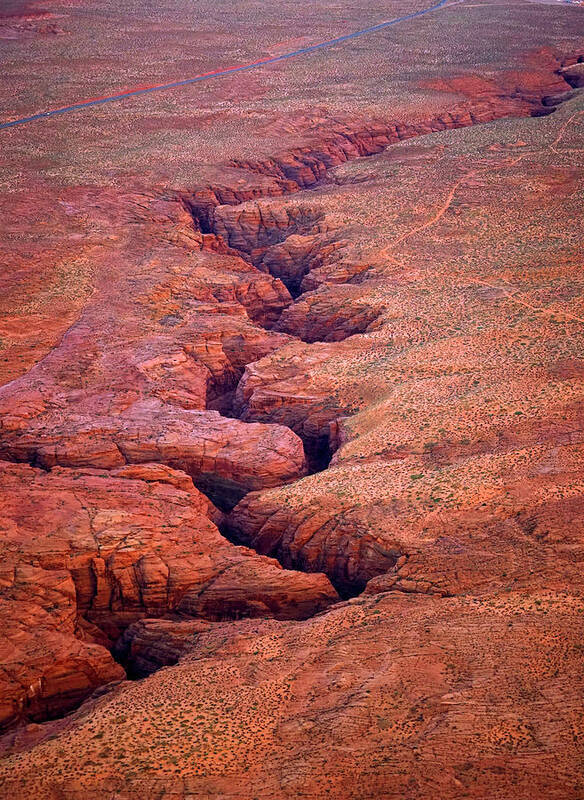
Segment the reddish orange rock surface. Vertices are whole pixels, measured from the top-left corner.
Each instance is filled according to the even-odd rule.
[[[1,462],[1,502],[2,666],[0,685],[0,722],[3,726],[19,718],[42,719],[68,711],[100,684],[126,677],[107,649],[129,623],[146,616],[161,616],[174,612],[215,620],[243,616],[305,617],[333,603],[337,596],[325,576],[286,572],[272,559],[262,558],[223,539],[209,518],[210,504],[185,474],[157,464],[109,470],[73,470],[57,468],[48,473],[26,466]]]
[[[8,80],[0,87],[1,119],[266,58],[400,16],[400,24],[259,68],[59,114],[0,132],[0,247],[5,268],[0,277],[0,716],[0,794],[12,800],[192,800],[196,798],[348,800],[581,799],[584,514],[582,218],[584,17],[576,3],[449,3],[422,16],[423,0],[303,4],[265,2],[170,4],[48,0],[42,5],[10,0],[0,19],[0,47]]]
[[[24,773],[28,791],[53,799],[65,793],[73,800],[96,800],[106,792],[132,799],[141,793],[165,798],[198,796],[367,798],[440,797],[488,796],[577,798],[583,790],[579,759],[583,718],[580,692],[583,601],[568,594],[508,592],[496,598],[442,598],[390,593],[349,602],[306,622],[244,621],[215,625],[207,633],[189,623],[162,624],[157,640],[167,653],[185,650],[180,640],[191,636],[190,655],[143,681],[126,683],[104,697],[88,703],[69,720],[47,725],[42,740],[36,728],[20,734],[16,751],[2,766],[6,790],[21,792],[19,778]],[[134,639],[138,658],[159,624],[148,623]]]

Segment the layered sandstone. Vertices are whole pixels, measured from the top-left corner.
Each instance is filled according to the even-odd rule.
[[[289,428],[279,426],[256,424],[246,425],[238,421],[222,417],[217,411],[201,412],[165,406],[157,401],[145,401],[132,405],[117,416],[54,413],[43,416],[21,432],[10,428],[12,417],[7,413],[4,418],[5,431],[0,451],[1,457],[36,464],[46,469],[54,466],[111,468],[129,464],[159,462],[186,471],[200,487],[206,488],[229,508],[249,490],[277,485],[302,476],[305,471],[305,458],[302,442]]]
[[[274,559],[259,558],[253,551],[233,546],[222,537],[211,520],[217,514],[186,474],[158,464],[116,467],[109,470],[53,468],[49,473],[27,466],[1,462],[2,572],[3,663],[0,685],[0,724],[4,726],[23,718],[42,720],[66,713],[100,685],[126,677],[107,650],[127,626],[139,619],[176,613],[211,620],[245,617],[305,618],[335,601],[337,595],[326,578],[284,571]]]
[[[6,270],[0,281],[0,453],[5,460],[0,475],[3,630],[0,708],[6,727],[0,773],[9,797],[70,798],[305,797],[337,800],[482,797],[576,799],[584,792],[580,774],[583,508],[581,220],[582,33],[578,9],[567,4],[453,4],[351,43],[224,78],[41,120],[38,126],[4,131],[0,197]],[[181,6],[153,11],[131,0],[122,9],[105,0],[99,10],[53,0],[77,57],[63,65],[34,24],[26,61],[13,49],[5,70],[11,77],[7,108],[25,116],[55,94],[64,103],[138,82],[136,52],[158,52],[147,81],[180,79],[224,63],[247,63],[379,20],[380,8],[323,2],[294,19],[298,9],[265,0],[260,13],[243,2],[223,11],[203,1],[200,18]],[[386,13],[406,16],[419,8],[400,1]]]

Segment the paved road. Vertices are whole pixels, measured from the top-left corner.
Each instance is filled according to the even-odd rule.
[[[408,20],[414,19],[434,11],[446,5],[451,0],[440,0],[434,5],[382,23],[277,56],[260,60],[246,65],[237,66],[203,74],[175,82],[131,89],[117,94],[79,102],[75,104],[45,111],[26,117],[0,123],[0,129],[5,129],[38,121],[62,114],[79,110],[90,107],[102,105],[131,97],[175,88],[258,68],[270,64],[311,53],[322,49],[334,46],[359,37],[374,33]]]

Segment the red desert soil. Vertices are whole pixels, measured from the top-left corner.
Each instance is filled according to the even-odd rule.
[[[584,18],[577,4],[509,3],[456,3],[342,45],[233,76],[75,111],[0,131],[0,621],[0,796],[14,800],[330,798],[334,800],[574,799],[583,797],[584,334],[582,203],[584,188]],[[6,79],[0,87],[1,122],[138,86],[171,81],[276,55],[424,8],[422,0],[305,4],[281,2],[210,4],[37,0],[8,3],[0,16],[0,45]]]

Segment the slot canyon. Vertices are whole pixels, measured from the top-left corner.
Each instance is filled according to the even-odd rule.
[[[579,4],[452,3],[432,13],[444,36],[435,42],[429,16],[407,19],[394,55],[385,32],[349,45],[353,65],[334,66],[346,45],[250,72],[2,130],[0,206],[3,264],[0,288],[0,797],[75,800],[311,798],[394,800],[434,797],[568,800],[582,796],[582,566],[584,562],[582,204],[584,188],[584,28]],[[0,39],[33,47],[32,89],[26,89],[22,62],[12,50],[10,64],[28,109],[58,40],[76,42],[71,78],[62,82],[63,102],[74,102],[81,81],[99,98],[105,77],[87,76],[91,59],[109,69],[115,61],[115,20],[102,21],[95,2],[16,2],[0,16]],[[156,12],[134,0],[118,13],[142,46],[164,32],[169,13],[178,32],[172,63],[202,70],[220,41],[229,54],[260,12],[251,2],[232,12],[236,40],[221,27],[223,3],[210,12],[215,35],[184,22],[179,0]],[[265,7],[270,41],[308,48],[313,39],[285,33],[293,8]],[[394,0],[384,6],[386,19],[411,9]],[[279,58],[262,40],[248,56]],[[306,95],[310,66],[320,65],[320,82]]]

